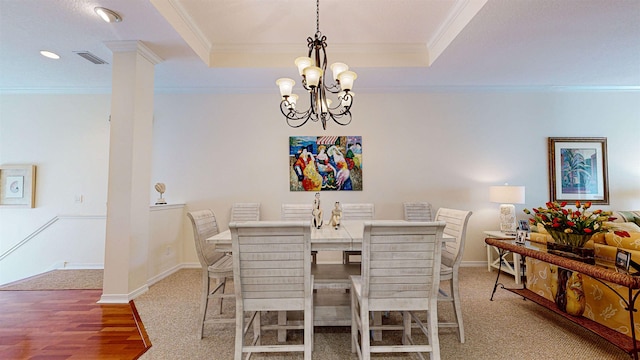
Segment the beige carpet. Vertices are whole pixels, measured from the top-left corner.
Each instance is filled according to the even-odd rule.
[[[72,289],[102,289],[103,285],[103,269],[95,270],[54,270],[0,286],[0,290],[49,290]]]
[[[627,354],[596,335],[531,302],[503,290],[498,290],[493,301],[488,301],[495,277],[495,272],[490,273],[483,268],[461,268],[461,294],[463,298],[466,344],[459,343],[453,329],[442,329],[440,333],[441,359],[513,360],[604,359],[630,359]],[[135,299],[135,303],[153,346],[139,359],[143,360],[208,359],[233,359],[234,325],[222,325],[207,328],[203,340],[197,339],[196,319],[198,315],[201,286],[199,270],[182,270],[151,286],[148,292]],[[89,270],[78,273],[74,270],[53,271],[9,286],[24,289],[92,288],[102,283],[102,271]],[[357,359],[350,351],[349,329],[316,327],[314,359]],[[254,359],[302,359],[302,354],[273,354],[264,356],[256,354]],[[412,356],[378,354],[372,357],[379,359],[408,359]],[[441,318],[448,318],[453,314],[447,305],[442,303],[438,313]],[[505,285],[513,286],[513,278],[507,275],[501,277]],[[300,341],[301,332],[293,331],[290,336],[291,341]],[[233,303],[225,304],[225,310],[232,317]],[[385,333],[385,339],[397,339],[398,335]],[[390,321],[394,321],[397,316],[393,313]],[[273,339],[273,336],[266,336],[265,341]]]
[[[442,359],[488,359],[495,360],[534,359],[538,360],[579,359],[629,359],[628,355],[596,335],[529,301],[524,300],[504,290],[499,290],[492,301],[488,301],[495,277],[495,272],[490,273],[484,268],[462,268],[461,283],[466,340],[464,344],[459,343],[453,329],[443,329],[439,335]],[[153,345],[140,359],[233,359],[234,326],[230,325],[207,328],[204,340],[197,339],[196,321],[199,308],[200,284],[200,272],[196,270],[182,270],[151,287],[149,292],[137,298],[135,302]],[[328,328],[316,327],[314,359],[357,359],[350,351],[349,328]],[[302,359],[301,354],[272,354],[267,356],[256,355],[255,359]],[[442,304],[439,316],[445,318],[452,315],[449,306]],[[406,359],[412,357],[402,355],[392,356],[381,354],[373,358],[396,359]],[[513,278],[508,275],[502,277],[507,285],[513,285]],[[299,333],[293,333],[292,339],[297,340],[301,337]],[[229,304],[225,309],[233,310]]]

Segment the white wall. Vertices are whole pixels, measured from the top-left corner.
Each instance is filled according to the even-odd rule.
[[[64,217],[0,263],[0,283],[47,270],[60,263],[89,264],[93,265],[103,263],[104,253],[104,219],[95,219],[90,216],[106,215],[106,196],[110,95],[10,95],[2,94],[0,98],[0,164],[33,164],[37,165],[36,186],[36,209],[9,209],[0,207],[0,255],[55,217]],[[67,217],[67,215],[91,215],[88,217]],[[82,195],[82,202],[76,202],[75,197]]]
[[[402,201],[429,200],[435,208],[446,207],[469,209],[474,212],[469,223],[465,260],[468,264],[486,261],[481,230],[497,228],[497,205],[488,202],[488,186],[505,183],[526,186],[527,204],[517,206],[518,213],[525,207],[539,206],[548,200],[547,137],[565,137],[600,136],[608,138],[610,206],[598,206],[604,209],[640,209],[640,92],[618,92],[488,93],[476,92],[434,93],[421,94],[376,94],[358,93],[353,109],[353,123],[345,128],[330,123],[326,132],[317,124],[308,124],[298,130],[289,128],[279,111],[277,94],[221,95],[197,94],[156,94],[155,103],[152,183],[149,187],[153,199],[158,198],[152,184],[163,181],[167,186],[165,197],[169,203],[185,203],[188,209],[213,208],[221,225],[228,223],[230,205],[236,201],[260,201],[264,219],[278,219],[281,202],[311,202],[314,194],[288,191],[288,137],[292,135],[363,135],[364,190],[360,192],[322,192],[322,202],[327,214],[333,202],[373,202],[376,206],[376,219],[402,218]],[[106,197],[109,95],[4,95],[0,96],[0,164],[32,163],[38,165],[36,209],[0,209],[0,253],[5,251],[52,217],[62,214],[104,214]],[[197,262],[188,237],[183,261]],[[83,194],[84,203],[74,203],[76,194]],[[0,272],[8,271],[0,261]],[[65,249],[60,247],[60,257],[64,257]]]

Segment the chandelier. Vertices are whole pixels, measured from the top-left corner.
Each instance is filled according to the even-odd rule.
[[[308,37],[308,56],[295,58],[295,63],[302,78],[302,85],[309,94],[310,103],[307,111],[299,111],[296,107],[298,95],[291,93],[296,81],[289,78],[280,78],[275,82],[279,86],[282,99],[280,105],[281,112],[285,117],[288,125],[295,128],[300,127],[310,120],[315,122],[320,121],[325,130],[329,119],[342,126],[348,125],[351,121],[351,115],[350,110],[354,95],[352,91],[353,83],[357,76],[355,72],[349,70],[346,64],[337,62],[330,65],[334,83],[328,86],[326,82],[327,57],[325,49],[327,47],[326,38],[319,30],[319,0],[316,0],[316,31],[314,38]],[[337,94],[337,99],[335,103],[327,97],[328,93]]]

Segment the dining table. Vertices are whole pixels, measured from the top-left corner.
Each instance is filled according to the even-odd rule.
[[[327,224],[320,227],[321,228],[312,227],[310,235],[311,239],[311,251],[331,251],[354,250],[361,250],[364,230],[364,221],[352,220],[350,221],[344,221],[337,227],[332,227]],[[231,252],[231,234],[230,230],[226,230],[206,239],[206,241],[216,245],[216,251],[227,252]]]
[[[361,263],[337,264],[331,264],[312,264],[312,272],[314,279],[314,326],[351,326],[351,307],[349,294],[350,282],[349,275],[360,275]],[[364,234],[364,220],[344,220],[337,228],[326,224],[318,228],[312,226],[310,235],[311,251],[339,251],[350,250],[361,251]],[[206,241],[216,245],[216,251],[223,252],[231,252],[232,247],[231,243],[232,239],[230,230],[226,230],[206,239]],[[443,242],[456,241],[455,237],[443,234]],[[374,324],[381,322],[381,317],[379,313],[374,318]],[[286,321],[286,315],[280,314],[279,321]],[[391,220],[405,224],[406,220]],[[380,338],[380,333],[376,332],[373,337]],[[278,337],[283,342],[282,332]]]

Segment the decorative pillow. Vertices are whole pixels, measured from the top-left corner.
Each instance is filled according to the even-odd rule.
[[[540,233],[544,234],[548,234],[548,233],[544,226],[540,223],[539,222],[536,226],[537,228],[537,232]]]
[[[603,225],[615,231],[640,232],[640,226],[633,222],[604,222]]]
[[[635,217],[634,220],[635,224],[639,226],[640,226],[640,217]]]
[[[606,244],[605,237],[605,232],[598,232],[591,237],[591,240],[595,243],[602,244]]]
[[[623,248],[623,249],[638,250],[640,251],[640,232],[629,232],[630,237],[621,237],[617,235],[613,232],[609,232],[605,234],[605,238],[606,244],[611,246]]]
[[[612,217],[616,217],[615,218],[614,222],[618,223],[625,222],[631,222],[636,221],[633,219],[640,216],[640,211],[615,211],[612,213]]]
[[[615,259],[617,251],[617,247],[610,246],[602,244],[596,243],[594,244],[595,254],[596,258],[600,258],[611,261],[615,261]]]
[[[553,242],[553,240],[549,234],[545,234],[532,232],[530,235],[530,240],[531,242],[542,243]]]
[[[600,244],[595,244],[594,247],[595,251],[595,255],[597,258],[601,258],[605,260],[611,261],[615,261],[616,256],[617,252],[617,247],[608,246]],[[640,264],[640,251],[631,250],[626,248],[631,254],[632,260]]]

